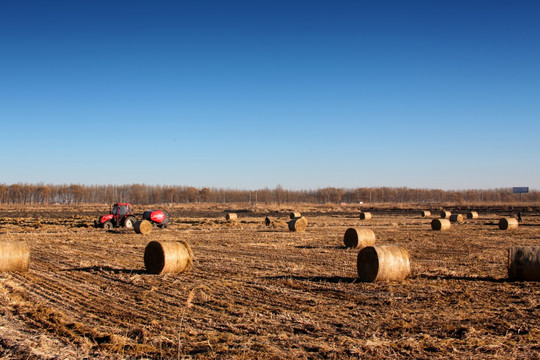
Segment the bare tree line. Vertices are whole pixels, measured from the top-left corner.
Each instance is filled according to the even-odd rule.
[[[0,204],[84,204],[126,202],[137,204],[190,203],[204,202],[209,203],[363,203],[433,203],[442,202],[465,203],[511,203],[520,201],[520,195],[512,193],[512,188],[483,189],[448,191],[437,189],[415,189],[404,187],[381,187],[348,189],[329,187],[313,190],[288,190],[278,186],[273,189],[244,190],[185,186],[170,186],[135,184],[125,185],[87,185],[73,184],[69,185],[19,184],[0,184]],[[534,190],[522,196],[523,201],[529,203],[540,203],[540,193]]]

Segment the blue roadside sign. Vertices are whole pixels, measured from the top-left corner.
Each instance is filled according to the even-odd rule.
[[[513,193],[528,193],[529,191],[529,187],[513,187]]]

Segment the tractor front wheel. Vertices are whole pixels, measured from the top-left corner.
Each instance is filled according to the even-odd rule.
[[[103,223],[103,228],[108,231],[108,230],[112,230],[114,226],[113,225],[111,221],[105,221],[107,222]]]
[[[124,227],[128,229],[133,229],[134,227],[135,221],[136,223],[136,218],[133,216],[127,216],[124,221]]]

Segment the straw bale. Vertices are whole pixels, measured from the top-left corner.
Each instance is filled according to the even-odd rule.
[[[306,217],[300,217],[292,219],[288,222],[288,226],[290,231],[303,232],[306,230],[308,222]]]
[[[359,247],[362,248],[367,246],[371,246],[375,244],[376,236],[374,232],[370,229],[356,228],[348,228],[344,235],[344,243],[347,248],[355,248]]]
[[[422,211],[421,214],[422,217],[429,217],[431,216],[431,212],[429,211]]]
[[[290,219],[298,218],[302,216],[300,212],[291,212],[289,215]]]
[[[30,256],[30,252],[27,243],[22,241],[0,241],[0,272],[9,271],[25,272],[29,270]]]
[[[433,230],[442,231],[449,230],[451,226],[451,224],[450,220],[446,219],[433,219],[431,223],[431,226]]]
[[[463,215],[461,214],[452,214],[450,217],[450,222],[455,223],[463,223],[464,221]]]
[[[519,224],[517,219],[513,218],[501,218],[498,225],[500,230],[510,230],[517,229]]]
[[[178,273],[188,272],[191,268],[193,263],[193,256],[192,251],[188,243],[182,240],[176,241],[152,241],[146,245],[144,256],[144,261],[147,272],[151,274]]]
[[[364,212],[360,213],[360,219],[363,220],[368,220],[372,218],[372,214],[369,212]]]
[[[477,219],[479,216],[478,212],[474,211],[469,211],[467,214],[467,218],[470,219]]]
[[[147,234],[151,232],[152,230],[152,225],[150,221],[146,220],[138,220],[134,225],[134,229],[136,233],[141,234]]]
[[[522,246],[520,247],[510,247],[508,253],[508,275],[509,279],[514,280],[536,281],[540,281],[540,246]]]
[[[362,248],[358,254],[357,259],[357,268],[359,280],[365,282],[388,281],[399,281],[408,278],[411,272],[411,267],[410,256],[408,252],[404,247],[384,245],[382,246],[370,246]]]
[[[225,219],[229,221],[236,220],[238,219],[238,217],[236,213],[227,213],[225,217],[227,218]]]
[[[451,214],[451,212],[449,211],[443,210],[442,212],[441,210],[440,216],[442,219],[446,219],[450,218]]]

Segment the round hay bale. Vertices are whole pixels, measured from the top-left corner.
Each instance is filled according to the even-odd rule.
[[[442,212],[441,210],[440,216],[442,219],[446,219],[450,218],[451,214],[451,213],[452,212],[448,211],[443,210]]]
[[[411,271],[410,255],[405,248],[398,246],[390,246],[370,246],[362,248],[358,254],[357,261],[357,268],[359,280],[364,282],[387,281],[398,281],[406,279],[410,275]]]
[[[369,212],[364,212],[360,213],[360,219],[363,220],[368,220],[372,218],[372,214]]]
[[[27,243],[22,241],[0,241],[0,272],[9,271],[25,272],[29,270],[30,257],[30,252]]]
[[[431,216],[431,212],[429,211],[422,211],[421,214],[422,217],[429,217]]]
[[[152,241],[145,247],[144,258],[145,267],[148,273],[153,274],[176,273],[188,272],[191,268],[193,263],[193,255],[190,247],[186,241],[172,241],[168,242],[158,241]]]
[[[290,219],[293,219],[298,218],[302,216],[300,212],[291,212],[289,215]]]
[[[303,232],[306,230],[308,222],[306,217],[300,217],[292,219],[288,222],[288,226],[290,231]]]
[[[499,229],[504,230],[510,230],[517,229],[519,224],[517,219],[513,218],[501,218],[499,222]]]
[[[509,248],[508,257],[508,275],[509,279],[514,280],[540,281],[540,246],[524,246],[522,247],[513,247]]]
[[[376,236],[374,232],[370,229],[352,228],[348,228],[344,235],[344,243],[347,248],[355,248],[359,247],[362,248],[367,246],[371,246],[375,244]]]
[[[478,212],[474,211],[469,211],[467,214],[467,219],[477,219],[479,216]]]
[[[455,223],[463,223],[464,221],[463,215],[461,214],[452,214],[450,217],[450,222]]]
[[[151,232],[152,230],[152,225],[150,221],[146,220],[140,220],[135,223],[133,229],[134,227],[135,232],[139,234],[147,234]]]
[[[227,218],[225,219],[229,221],[236,220],[238,219],[238,217],[236,213],[227,213],[225,217]]]
[[[433,219],[431,223],[432,230],[442,231],[449,230],[451,226],[451,224],[450,220],[446,219]]]

